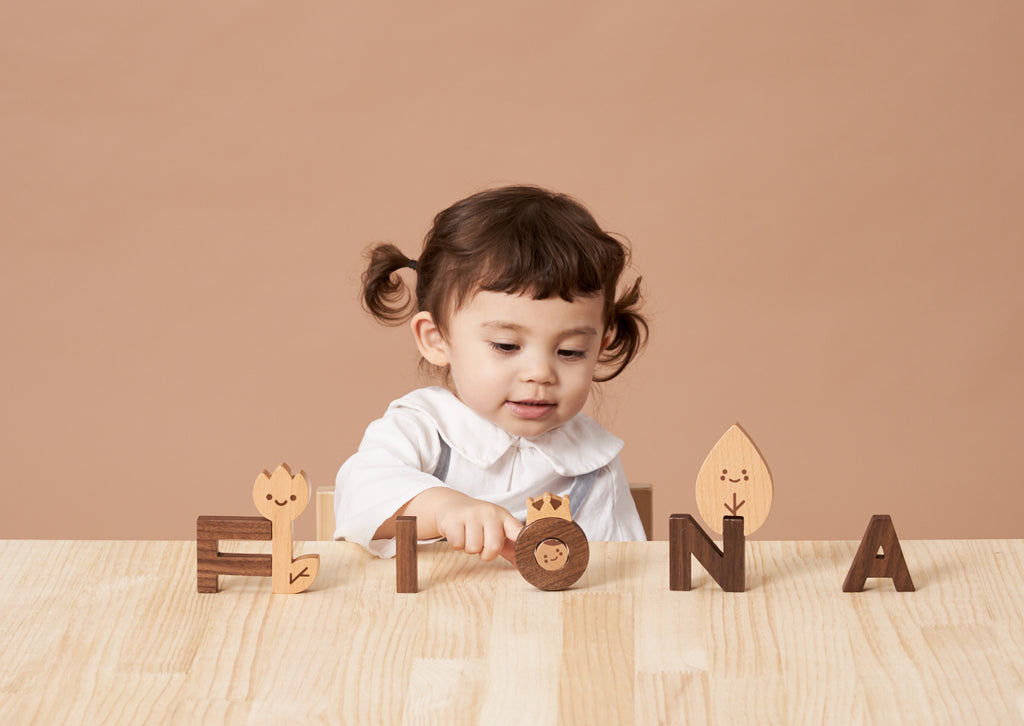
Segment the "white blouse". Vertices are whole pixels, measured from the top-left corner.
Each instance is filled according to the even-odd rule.
[[[572,515],[591,541],[640,541],[646,539],[618,456],[624,444],[583,413],[536,438],[515,437],[472,411],[447,389],[433,387],[416,390],[391,403],[383,417],[369,424],[357,453],[347,460],[337,474],[335,494],[336,538],[356,542],[378,557],[392,557],[395,552],[395,540],[372,540],[378,527],[415,496],[432,487],[447,486],[478,499],[497,504],[525,522],[527,497],[538,497],[549,491],[560,496],[569,495]]]

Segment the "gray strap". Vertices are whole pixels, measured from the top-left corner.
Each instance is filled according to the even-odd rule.
[[[575,521],[580,507],[590,492],[596,479],[598,471],[595,471],[580,475],[576,477],[568,492],[570,499],[570,513]]]
[[[451,453],[451,447],[438,435],[439,441],[441,447],[441,451],[438,463],[433,473],[434,477],[442,481],[446,479],[450,463]]]

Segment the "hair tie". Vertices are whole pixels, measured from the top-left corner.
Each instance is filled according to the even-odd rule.
[[[417,261],[415,260],[409,260],[408,265],[409,268],[415,271],[417,268]]]

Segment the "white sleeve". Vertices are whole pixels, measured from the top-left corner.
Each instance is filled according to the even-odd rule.
[[[442,452],[438,432],[429,418],[411,409],[390,409],[384,416],[369,425],[357,452],[344,463],[337,474],[334,503],[336,523],[334,538],[356,542],[378,557],[392,557],[395,552],[395,540],[372,540],[376,530],[408,501],[427,489],[445,484],[432,475]]]
[[[614,460],[598,471],[592,489],[578,511],[576,518],[590,541],[646,541],[646,536],[630,492],[620,458],[616,456]]]

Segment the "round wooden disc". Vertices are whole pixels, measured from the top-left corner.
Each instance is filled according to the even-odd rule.
[[[546,517],[535,521],[524,528],[517,539],[515,550],[516,565],[523,577],[531,584],[540,589],[547,590],[564,590],[573,585],[586,570],[589,560],[589,544],[585,534],[578,524],[558,517]],[[566,562],[559,570],[548,570],[541,566],[536,556],[537,547],[549,539],[556,539],[563,543],[568,550]]]

